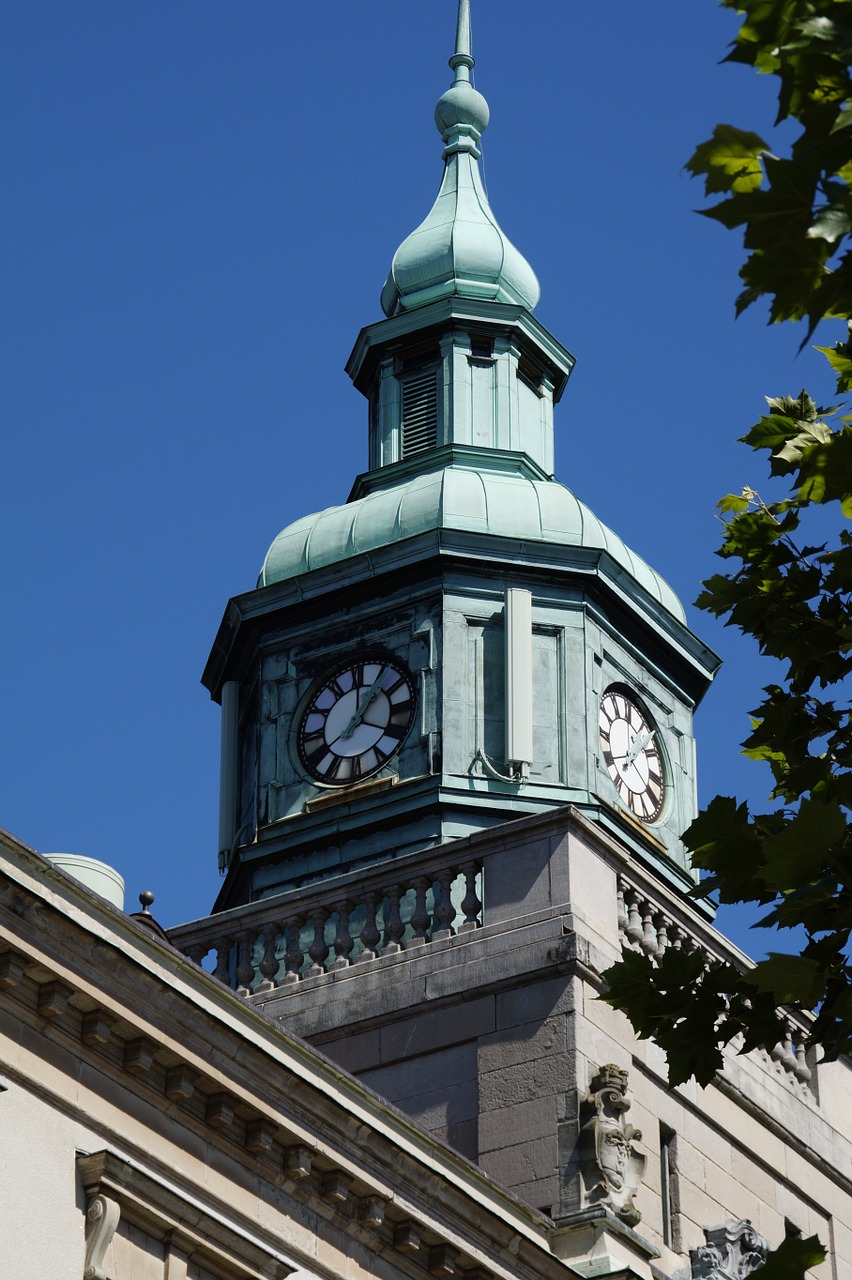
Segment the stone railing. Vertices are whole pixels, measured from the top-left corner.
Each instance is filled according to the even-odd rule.
[[[644,891],[630,884],[626,877],[618,876],[617,907],[619,932],[623,945],[644,953],[653,960],[659,960],[668,948],[676,948],[688,954],[702,949],[707,967],[727,961],[738,964],[739,957],[732,953],[725,955],[724,940],[719,934],[717,947],[700,942]],[[799,1082],[808,1085],[812,1079],[812,1072],[806,1058],[806,1029],[781,1010],[784,1029],[783,1037],[768,1056]]]
[[[438,858],[419,857],[408,867],[405,860],[296,890],[170,930],[170,941],[200,965],[215,954],[214,976],[244,996],[288,986],[297,982],[438,942],[482,926],[481,876],[483,863],[478,859],[448,863],[446,847]]]
[[[490,832],[476,833],[434,848],[416,851],[376,866],[308,884],[168,930],[171,943],[242,996],[294,989],[297,983],[336,976],[394,956],[415,957],[420,950],[485,927],[519,927],[521,921],[560,918],[572,910],[572,902],[553,897],[553,880],[518,872],[530,855],[531,835],[548,842],[548,857],[569,858],[567,846],[555,851],[567,832],[574,831],[594,848],[601,838],[599,830],[576,809],[508,825],[498,839]],[[635,864],[625,869],[618,848],[613,857],[599,890],[578,884],[576,893],[612,893],[612,939],[658,960],[671,947],[688,954],[700,952],[707,967],[729,962],[741,970],[749,967],[751,960],[715,930],[684,894]],[[803,1015],[781,1011],[783,1034],[767,1058],[792,1086],[817,1090],[811,1064],[806,1058],[807,1022]]]

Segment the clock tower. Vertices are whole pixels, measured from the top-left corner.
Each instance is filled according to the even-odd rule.
[[[220,866],[227,875],[215,909],[227,909],[571,803],[682,889],[692,883],[678,836],[696,811],[692,715],[717,666],[717,659],[688,629],[672,589],[554,475],[554,408],[564,394],[575,359],[533,316],[540,290],[536,275],[496,222],[479,173],[480,141],[489,119],[488,103],[472,85],[469,4],[461,0],[450,88],[438,101],[435,118],[443,143],[443,179],[431,212],[397,249],[380,299],[385,318],[361,330],[346,368],[367,406],[368,462],[345,503],[287,524],[267,552],[256,588],[229,601],[203,680],[223,710]]]

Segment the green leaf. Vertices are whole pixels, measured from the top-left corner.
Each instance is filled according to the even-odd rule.
[[[731,512],[738,513],[748,510],[750,504],[748,499],[742,495],[728,494],[717,503],[717,508],[721,513],[726,514]]]
[[[699,145],[685,167],[694,176],[705,175],[705,194],[710,195],[722,192],[741,192],[750,191],[760,186],[764,175],[759,157],[769,148],[760,135],[738,129],[734,126],[722,124],[715,128],[711,139]]]
[[[776,456],[790,462],[800,462],[804,452],[814,444],[826,444],[833,438],[830,430],[824,423],[815,422],[808,425],[806,429],[790,440],[778,451]]]
[[[817,414],[817,408],[815,403],[804,388],[796,398],[785,396],[776,398],[766,397],[768,405],[773,414],[777,414],[787,418],[796,423],[806,423],[815,421]]]
[[[852,389],[852,352],[847,343],[839,343],[834,347],[816,347],[827,359],[838,379],[838,392],[845,393]]]
[[[698,951],[689,954],[670,947],[655,966],[645,954],[624,949],[622,959],[602,974],[609,987],[601,999],[612,1007],[626,1012],[639,1038],[653,1038],[667,1055],[670,1088],[693,1077],[703,1084],[708,1084],[722,1064],[716,1029],[719,1019],[724,1019],[727,1003],[724,991],[738,980],[738,974],[729,966],[709,972],[704,969],[704,955]],[[731,1033],[737,1033],[739,1024]]]
[[[815,1012],[809,1038],[829,1060],[852,1050],[852,882],[852,707],[852,531],[843,525],[852,518],[852,418],[838,406],[820,409],[804,389],[798,397],[769,397],[768,410],[742,438],[753,451],[766,452],[773,485],[764,500],[748,467],[749,486],[720,500],[723,534],[718,551],[726,569],[705,580],[698,605],[757,642],[761,652],[783,662],[782,673],[767,688],[743,748],[747,757],[768,763],[773,777],[771,800],[783,806],[759,814],[730,797],[716,797],[683,835],[695,868],[705,876],[692,895],[728,902],[755,902],[766,908],[760,925],[804,930],[807,940],[798,955],[775,954],[742,975],[731,964],[705,970],[694,958],[671,950],[656,965],[632,952],[610,970],[608,1002],[627,1013],[640,1036],[652,1036],[667,1055],[671,1084],[693,1076],[706,1084],[722,1061],[720,1048],[740,1036],[741,1052],[774,1045],[779,1037],[778,1001]],[[722,226],[741,232],[745,254],[736,313],[766,298],[771,323],[804,320],[805,343],[821,320],[852,317],[852,0],[720,0],[741,18],[740,28],[727,59],[775,80],[779,120],[791,117],[797,128],[774,149],[758,134],[721,124],[686,165],[718,201],[703,212]],[[786,1242],[758,1273],[767,1280],[800,1277],[823,1256],[815,1239]],[[852,327],[843,341],[821,348],[844,395],[852,391]],[[818,695],[837,686],[837,702]]]
[[[848,201],[841,204],[829,205],[820,210],[811,226],[806,233],[809,238],[820,237],[832,243],[846,235],[852,228],[852,215],[849,210]]]
[[[763,1264],[751,1273],[752,1280],[804,1280],[808,1271],[825,1261],[827,1254],[816,1235],[807,1238],[789,1237],[769,1255]]]
[[[845,104],[839,112],[836,119],[831,128],[831,132],[835,133],[852,125],[852,102]]]
[[[818,963],[801,955],[791,955],[780,953],[770,953],[769,958],[761,962],[748,972],[746,980],[760,991],[768,993],[776,1004],[791,1004],[804,1009],[811,1009],[822,996],[823,986]]]

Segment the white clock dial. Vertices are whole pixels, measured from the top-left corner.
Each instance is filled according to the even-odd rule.
[[[604,762],[621,800],[637,818],[646,823],[654,823],[662,813],[665,791],[662,761],[655,730],[634,701],[618,688],[610,688],[604,694],[600,705],[599,726],[601,746]]]
[[[411,676],[400,662],[380,655],[369,655],[334,668],[326,674],[312,693],[298,724],[297,747],[301,763],[310,775],[327,785],[342,786],[363,780],[380,770],[402,744],[413,722],[415,702]]]

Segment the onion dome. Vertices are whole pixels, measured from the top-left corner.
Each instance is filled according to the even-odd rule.
[[[479,168],[481,136],[490,119],[487,101],[471,84],[472,57],[469,0],[460,0],[455,53],[449,62],[456,79],[438,101],[434,119],[444,142],[445,171],[437,199],[425,221],[408,236],[396,252],[380,301],[388,318],[449,296],[484,299],[521,306],[532,311],[541,295],[538,279],[527,261],[502,232],[490,207]]]

